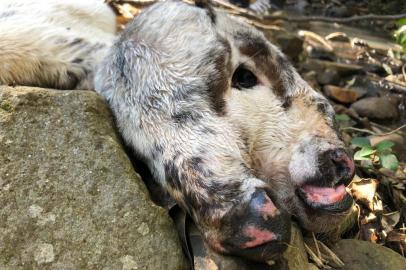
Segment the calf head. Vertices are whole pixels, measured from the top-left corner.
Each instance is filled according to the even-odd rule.
[[[245,159],[257,177],[266,181],[274,192],[278,203],[284,206],[303,227],[314,232],[325,232],[333,230],[348,214],[353,202],[351,197],[346,191],[345,186],[349,184],[354,174],[354,164],[346,150],[336,126],[333,108],[324,97],[309,86],[298,74],[283,54],[257,31],[244,25],[234,22],[219,23],[221,29],[226,33],[232,47],[233,72],[230,85],[230,89],[224,97],[225,101],[224,118],[235,126],[244,144]]]
[[[149,167],[154,177],[191,216],[209,245],[218,252],[238,255],[257,260],[267,260],[282,252],[288,245],[290,237],[290,215],[294,216],[304,228],[318,232],[329,230],[345,216],[353,201],[345,192],[345,187],[354,172],[354,165],[346,153],[334,127],[333,110],[324,98],[305,83],[277,48],[268,42],[260,32],[238,20],[208,8],[199,8],[176,2],[164,2],[147,9],[128,26],[111,50],[96,76],[96,90],[107,98],[116,117],[118,126],[126,142]]]

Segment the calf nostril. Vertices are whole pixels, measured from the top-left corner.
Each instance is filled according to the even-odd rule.
[[[262,216],[268,216],[273,217],[279,214],[278,210],[272,201],[265,192],[264,193],[263,191],[256,194],[253,197],[250,202],[250,208],[258,214]]]
[[[342,163],[346,157],[347,156],[346,152],[342,149],[335,149],[330,152],[330,156],[333,162],[336,163]]]
[[[335,165],[337,169],[337,170],[340,174],[344,174],[344,178],[352,178],[355,172],[355,166],[353,161],[349,156],[344,149],[338,148],[339,149],[335,149],[330,152],[330,157],[332,161]]]

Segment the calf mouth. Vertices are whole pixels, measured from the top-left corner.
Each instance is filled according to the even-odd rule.
[[[314,179],[310,181],[307,181],[296,189],[296,194],[307,208],[326,214],[343,213],[349,210],[352,206],[354,202],[350,194],[346,191],[346,187],[351,181],[352,177],[348,178],[342,179],[334,185],[328,186],[321,186],[316,184],[324,181],[318,181]]]

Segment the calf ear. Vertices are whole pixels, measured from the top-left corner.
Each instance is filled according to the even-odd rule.
[[[125,41],[120,44],[115,44],[110,50],[108,54],[100,64],[98,65],[94,80],[95,90],[105,98],[108,102],[112,102],[115,96],[126,96],[142,90],[145,94],[149,91],[149,87],[146,85],[154,85],[154,77],[147,76],[151,74],[151,70],[157,70],[159,69],[153,61],[152,52],[150,48],[146,45],[132,40]]]

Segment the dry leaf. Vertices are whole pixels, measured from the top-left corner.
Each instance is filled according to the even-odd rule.
[[[349,186],[352,195],[357,202],[361,203],[367,207],[371,210],[375,209],[374,208],[374,198],[378,185],[378,181],[375,179],[369,178],[367,179],[363,179],[360,181],[356,182],[352,182]]]

